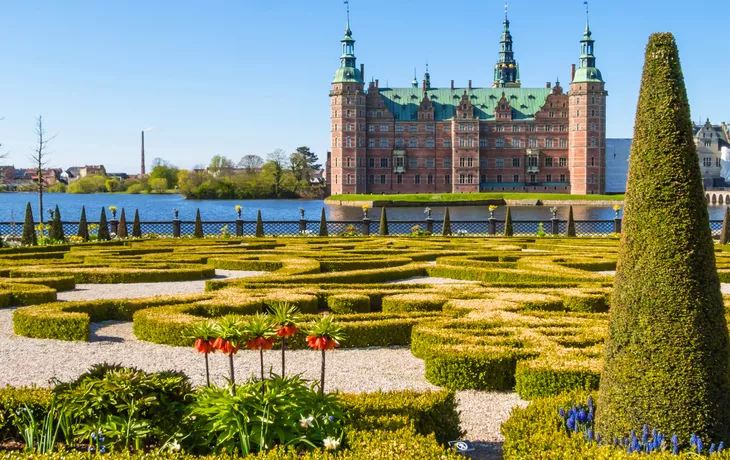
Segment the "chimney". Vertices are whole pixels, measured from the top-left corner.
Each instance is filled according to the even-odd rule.
[[[573,80],[574,80],[576,71],[576,66],[577,65],[573,64],[571,66],[571,84]]]
[[[547,82],[546,85],[546,89],[550,89],[551,87],[551,82]]]
[[[375,87],[378,88],[379,88],[379,81],[377,78],[375,81]]]
[[[451,80],[451,91],[454,91],[454,80]]]
[[[468,88],[470,92],[472,89],[472,80],[469,80],[468,83]]]
[[[146,174],[145,165],[145,155],[144,134],[144,129],[141,133],[141,175],[145,175]]]
[[[362,81],[365,81],[365,68],[364,64],[361,64],[360,71],[361,69],[361,77]]]
[[[422,88],[424,92],[427,90],[426,82],[425,78],[422,82]]]

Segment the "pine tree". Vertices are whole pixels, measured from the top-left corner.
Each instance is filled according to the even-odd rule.
[[[132,235],[133,238],[141,238],[142,236],[140,219],[138,209],[136,209],[134,218],[133,222]]]
[[[81,238],[83,242],[89,242],[89,233],[87,219],[85,210],[85,206],[82,206],[82,209],[78,227],[77,236]]]
[[[34,221],[33,217],[32,210],[30,203],[28,201],[26,208],[25,217],[22,236],[21,244],[24,246],[34,246],[38,244]]]
[[[196,214],[195,222],[194,227],[194,231],[193,236],[196,238],[203,238],[204,236],[203,227],[201,217],[200,210],[198,207]]]
[[[119,221],[118,224],[118,228],[117,237],[120,239],[124,239],[128,237],[127,224],[126,219],[125,212],[124,208],[122,208]]]
[[[724,245],[730,243],[730,228],[727,227],[730,225],[730,206],[726,208],[724,216],[720,238],[720,244]]]
[[[65,236],[62,223],[60,210],[57,204],[54,211],[53,218],[49,232],[49,238],[54,241],[58,241],[62,242],[65,241]]]
[[[730,438],[729,338],[701,174],[684,80],[675,39],[669,32],[651,35],[647,48],[637,111],[625,203],[622,238],[620,243],[600,388],[596,431],[607,440],[647,426],[687,441],[693,432],[709,443]]]
[[[322,237],[328,237],[328,231],[326,217],[325,210],[326,209],[322,208],[320,223],[319,228],[319,236]]]
[[[387,217],[387,212],[385,207],[383,207],[382,210],[380,218],[379,233],[380,236],[387,236],[389,235],[389,231]]]
[[[98,236],[98,240],[102,241],[106,241],[110,240],[109,226],[108,225],[105,209],[106,208],[102,207],[101,212],[99,223]]]
[[[570,205],[569,210],[568,219],[566,227],[566,236],[569,237],[576,237],[575,221],[574,220],[573,209]]]
[[[255,231],[255,236],[260,238],[265,236],[263,222],[261,212],[262,211],[258,210],[257,215]]]
[[[451,224],[450,217],[449,208],[447,207],[445,211],[444,218],[442,226],[442,236],[451,236],[452,234]]]
[[[506,212],[505,222],[504,227],[504,236],[510,237],[513,236],[513,225],[510,207],[508,205]]]

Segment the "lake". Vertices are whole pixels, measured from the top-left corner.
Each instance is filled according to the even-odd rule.
[[[318,220],[323,206],[329,220],[357,220],[363,217],[359,208],[324,205],[323,200],[186,200],[179,195],[71,194],[44,194],[44,208],[49,209],[58,205],[64,221],[78,221],[82,206],[86,206],[88,221],[97,221],[102,207],[107,209],[107,217],[111,218],[108,207],[114,205],[120,210],[125,207],[129,222],[133,218],[134,210],[139,209],[141,221],[169,221],[173,219],[173,210],[178,208],[180,220],[193,221],[198,208],[204,221],[234,221],[236,217],[235,205],[243,206],[243,219],[249,221],[254,220],[260,208],[264,220],[299,220],[299,208],[304,208],[307,220]],[[0,193],[0,222],[22,222],[27,201],[32,205],[36,222],[38,221],[37,206],[37,193]],[[452,220],[483,220],[489,217],[487,206],[461,206],[449,208]],[[574,210],[575,220],[613,220],[613,210],[608,207],[576,206]],[[537,206],[512,207],[513,220],[545,220],[551,217],[550,208]],[[424,218],[424,208],[389,208],[388,215],[389,220],[419,220]],[[725,207],[721,206],[709,206],[711,220],[722,220]],[[443,217],[444,207],[432,206],[432,217],[437,220]],[[567,219],[568,207],[560,207],[558,214],[559,219]],[[379,219],[381,209],[374,209],[369,212],[372,219]],[[500,207],[494,214],[499,220],[504,217],[505,207]],[[48,219],[47,212],[44,217]]]

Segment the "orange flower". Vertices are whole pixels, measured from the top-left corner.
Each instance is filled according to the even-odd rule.
[[[253,339],[246,342],[246,346],[248,349],[257,350],[259,349],[268,350],[272,348],[274,343],[274,339],[272,338],[258,337]]]
[[[208,340],[200,338],[199,338],[197,339],[196,339],[194,347],[198,352],[203,353],[208,353],[210,352],[212,347],[211,346]]]
[[[336,340],[327,337],[322,337],[308,336],[307,338],[308,346],[315,350],[332,350],[340,345]]]
[[[293,325],[279,326],[277,333],[277,336],[281,338],[286,338],[294,336],[298,332],[298,328],[295,325],[291,324]]]
[[[227,341],[220,337],[219,337],[213,340],[213,347],[218,350],[223,352],[223,348],[225,344],[225,342]]]

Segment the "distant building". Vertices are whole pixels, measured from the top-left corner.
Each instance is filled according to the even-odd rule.
[[[606,172],[607,176],[606,185],[606,193],[625,193],[628,176],[629,161],[632,139],[610,138],[606,140]]]
[[[107,173],[106,175],[110,178],[120,180],[120,181],[129,179],[130,178],[129,174],[125,173]]]
[[[107,175],[104,165],[85,165],[87,166],[80,167],[76,166],[66,169],[64,177],[67,181],[67,183],[73,182],[81,178],[91,175]]]
[[[728,126],[725,122],[718,125],[712,124],[709,119],[704,124],[700,125],[694,125],[694,136],[699,157],[704,187],[708,189],[728,187],[728,184],[722,174],[721,155],[723,147],[730,147],[730,134]]]

